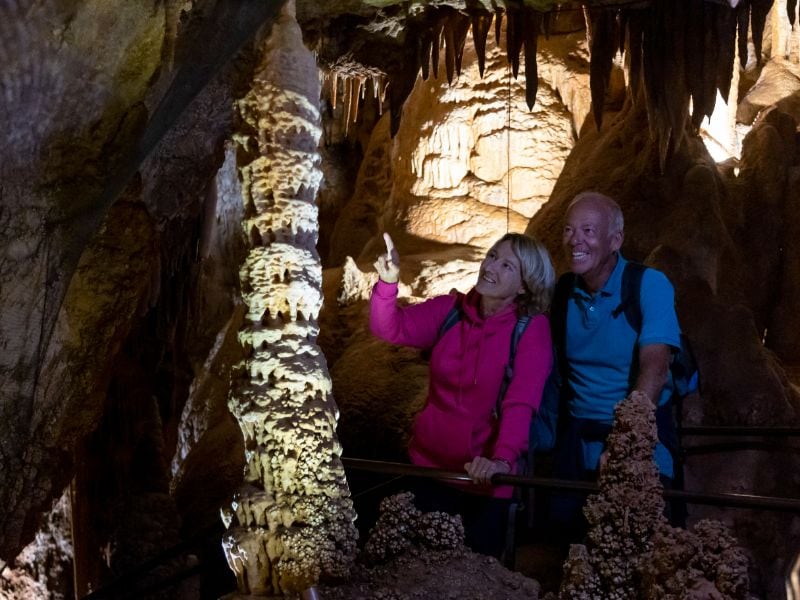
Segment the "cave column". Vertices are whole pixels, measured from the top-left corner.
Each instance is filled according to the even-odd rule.
[[[316,248],[318,233],[318,212],[315,200],[321,177],[318,147],[321,132],[319,108],[320,84],[315,58],[304,46],[292,3],[288,1],[262,48],[249,93],[239,102],[238,159],[245,208],[244,225],[250,248],[240,271],[243,298],[248,311],[239,336],[248,358],[236,369],[228,405],[243,431],[246,457],[245,483],[222,514],[228,530],[222,541],[227,560],[236,577],[240,595],[265,596],[297,593],[324,579],[346,575],[355,555],[355,516],[340,457],[342,452],[334,431],[338,416],[325,359],[316,342],[321,304],[321,263]]]

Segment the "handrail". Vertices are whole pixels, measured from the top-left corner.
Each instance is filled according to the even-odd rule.
[[[787,498],[728,492],[724,493],[703,493],[670,489],[665,489],[662,494],[665,498],[682,500],[690,503],[725,507],[800,513],[800,500]],[[346,468],[391,474],[399,474],[450,481],[471,482],[470,477],[464,473],[400,463],[342,457],[342,462]],[[498,485],[510,485],[576,491],[587,494],[597,492],[600,488],[593,483],[538,477],[498,474],[492,476],[492,483]]]
[[[696,425],[687,425],[679,427],[679,434],[683,436],[711,436],[776,437],[791,437],[800,436],[800,428],[796,427],[785,427],[755,426],[751,427],[745,426],[718,426]]]
[[[133,589],[122,592],[122,588],[159,565],[184,553],[197,543],[223,533],[222,523],[214,523],[201,529],[198,534],[167,549],[120,576],[100,589],[83,596],[82,600],[100,600],[104,598],[116,598],[133,593],[143,593],[142,589]],[[680,490],[664,489],[663,494],[664,498],[682,500],[688,503],[725,507],[800,513],[800,500],[787,498],[737,493],[700,493]],[[471,478],[465,473],[401,463],[342,457],[345,468],[388,474],[395,474],[457,482],[471,482]],[[492,477],[492,483],[498,485],[510,485],[572,491],[588,495],[599,490],[598,484],[586,482],[537,477],[498,474]],[[144,590],[150,591],[163,588],[202,571],[203,563],[196,564],[149,585]]]
[[[725,453],[732,453],[751,450],[778,453],[800,454],[800,445],[794,445],[780,444],[774,441],[748,440],[733,441],[685,445],[681,447],[680,452],[684,457],[708,454]]]

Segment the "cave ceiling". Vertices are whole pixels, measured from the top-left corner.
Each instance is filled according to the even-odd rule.
[[[392,113],[392,133],[398,130],[402,107],[418,75],[437,77],[440,67],[446,70],[448,82],[459,72],[464,46],[470,31],[483,73],[485,41],[489,34],[501,40],[501,31],[505,31],[505,48],[514,78],[519,75],[520,55],[524,56],[527,105],[534,107],[538,83],[536,57],[537,38],[586,24],[591,46],[591,87],[595,121],[599,129],[602,123],[603,101],[615,58],[624,51],[633,97],[647,104],[651,133],[660,143],[662,165],[671,146],[680,146],[685,132],[684,124],[691,109],[691,122],[695,130],[713,111],[718,91],[726,99],[730,90],[737,39],[739,59],[744,67],[748,56],[748,28],[759,62],[765,22],[773,0],[747,0],[743,2],[654,0],[650,1],[601,0],[583,3],[558,3],[548,0],[498,3],[477,1],[407,2],[331,3],[325,10],[299,3],[297,13],[311,44],[317,48],[320,64],[344,79],[364,80],[382,75],[388,83],[389,107]]]

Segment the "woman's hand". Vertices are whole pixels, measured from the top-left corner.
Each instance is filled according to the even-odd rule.
[[[489,484],[493,475],[498,474],[507,474],[511,472],[511,465],[505,461],[478,456],[463,466],[475,484]]]
[[[388,233],[384,233],[383,236],[385,241],[387,252],[380,255],[374,264],[374,266],[381,280],[386,283],[396,283],[399,279],[399,254],[395,247],[391,238]]]

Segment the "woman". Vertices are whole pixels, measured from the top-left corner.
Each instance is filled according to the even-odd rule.
[[[527,448],[530,421],[541,400],[544,383],[551,367],[552,355],[549,322],[544,313],[548,309],[556,277],[548,254],[542,243],[521,234],[506,234],[491,247],[481,264],[477,281],[470,293],[440,296],[419,304],[401,307],[396,304],[399,275],[399,256],[388,234],[384,234],[387,250],[374,264],[380,278],[371,296],[370,327],[374,334],[392,343],[431,350],[430,380],[426,405],[416,419],[408,451],[413,464],[451,470],[466,470],[475,485],[468,488],[427,483],[415,490],[418,508],[425,511],[438,510],[462,514],[468,544],[473,550],[499,557],[502,550],[511,486],[492,487],[488,484],[495,473],[511,473],[521,453]],[[498,397],[509,355],[512,332],[520,315],[532,317],[517,346],[513,377],[497,410]],[[456,303],[460,308],[461,319],[440,336],[440,327]]]

